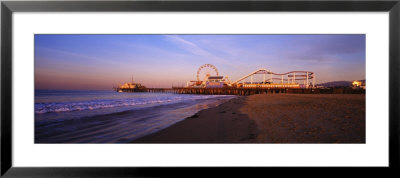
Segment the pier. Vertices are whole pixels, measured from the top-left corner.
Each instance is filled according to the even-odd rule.
[[[213,95],[237,95],[244,96],[258,94],[280,94],[284,93],[301,94],[365,94],[365,89],[336,88],[331,88],[327,89],[313,88],[314,89],[306,88],[192,88],[176,87],[171,88],[147,88],[140,91],[140,92],[163,93],[189,94]],[[133,90],[127,89],[123,92],[134,92]]]
[[[305,94],[365,94],[365,82],[357,81],[353,81],[353,88],[324,88],[316,87],[315,82],[315,73],[311,71],[292,71],[284,73],[276,73],[264,68],[258,69],[244,76],[233,82],[231,82],[228,76],[222,76],[214,65],[210,64],[203,64],[197,71],[196,81],[188,81],[185,87],[157,88],[147,88],[139,83],[134,83],[132,77],[132,82],[123,84],[113,90],[120,92],[141,92],[162,93],[191,94],[218,95],[240,95],[242,96],[258,94],[277,94],[282,93]],[[257,74],[262,76],[262,81],[255,81],[254,78]],[[201,75],[204,70],[208,69],[215,73],[212,76],[210,72],[208,72],[203,75]]]
[[[217,95],[240,95],[242,96],[258,94],[279,94],[283,93],[304,94],[365,94],[365,89],[353,89],[337,88],[323,89],[313,88],[315,89],[307,88],[309,89],[303,88],[278,88],[280,89],[272,88],[172,88],[173,92],[179,94],[194,94]]]

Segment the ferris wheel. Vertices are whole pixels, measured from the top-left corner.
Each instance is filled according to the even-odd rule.
[[[202,81],[199,79],[205,79],[209,77],[213,73],[215,73],[215,76],[219,76],[217,68],[214,65],[210,64],[205,64],[201,66],[200,66],[197,72],[197,81]]]

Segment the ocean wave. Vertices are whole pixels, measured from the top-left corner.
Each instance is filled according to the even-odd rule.
[[[53,102],[45,103],[35,103],[35,114],[41,114],[55,112],[66,112],[88,110],[94,110],[108,108],[121,107],[138,106],[142,105],[159,104],[173,103],[185,101],[190,100],[205,99],[219,97],[223,96],[209,95],[187,95],[185,96],[180,96],[164,98],[139,98],[121,99],[99,100],[88,101],[76,102],[65,102],[57,103]]]

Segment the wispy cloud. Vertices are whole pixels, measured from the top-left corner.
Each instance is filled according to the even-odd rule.
[[[177,45],[181,48],[195,55],[203,57],[206,59],[210,59],[219,63],[230,65],[230,62],[227,60],[223,58],[217,56],[205,50],[198,45],[194,43],[184,39],[176,35],[165,35],[167,41],[169,41]]]
[[[48,53],[56,54],[64,56],[74,57],[77,58],[81,58],[89,60],[99,60],[98,58],[91,56],[83,54],[81,54],[73,52],[62,50],[51,48],[36,46],[35,48],[36,52],[34,53],[39,54],[37,53],[44,54],[50,54]]]

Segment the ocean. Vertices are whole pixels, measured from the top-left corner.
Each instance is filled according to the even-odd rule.
[[[199,95],[164,93],[149,93],[145,92],[135,93],[119,93],[114,91],[102,90],[35,90],[35,143],[128,143],[136,139],[158,131],[172,125],[189,117],[201,110],[216,106],[234,97],[229,95]]]

